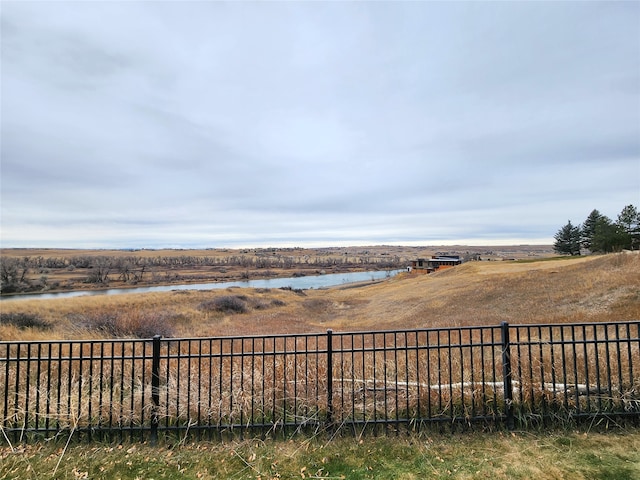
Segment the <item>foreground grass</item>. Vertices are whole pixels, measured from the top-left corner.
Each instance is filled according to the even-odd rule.
[[[174,478],[197,479],[232,478],[259,479],[285,478],[365,479],[472,478],[512,479],[640,479],[640,430],[608,432],[565,431],[546,433],[473,433],[450,435],[351,438],[274,441],[247,440],[242,442],[218,443],[205,442],[170,444],[153,447],[146,444],[71,444],[65,451],[64,444],[43,444],[26,446],[0,447],[0,478],[15,479],[40,479],[44,478],[69,479],[145,479]]]

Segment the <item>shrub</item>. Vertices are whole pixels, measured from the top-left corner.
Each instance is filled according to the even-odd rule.
[[[87,314],[80,314],[71,318],[72,322],[85,329],[99,332],[109,336],[118,336],[117,319],[117,315],[114,313],[104,313]]]
[[[105,313],[85,314],[74,317],[72,321],[80,326],[89,330],[95,331],[111,337],[130,338],[151,338],[156,335],[161,335],[164,337],[169,337],[173,336],[174,331],[172,319],[170,315],[154,312],[142,311],[140,312],[125,312],[121,314],[109,312]]]
[[[285,287],[280,287],[281,290],[290,291],[302,296],[306,296],[306,294],[303,289],[294,289],[290,286],[283,286]]]
[[[130,336],[138,338],[150,338],[156,335],[160,335],[164,337],[172,337],[174,333],[173,323],[173,319],[171,315],[155,312],[129,312],[123,316],[119,317],[118,326],[121,332],[126,336]]]
[[[21,329],[32,328],[47,330],[51,328],[51,325],[42,319],[39,315],[26,313],[2,313],[0,316],[0,325],[11,325]]]
[[[0,293],[7,294],[14,293],[18,292],[18,285],[13,283],[9,284],[4,284],[4,283],[0,285]]]
[[[317,298],[312,298],[303,301],[303,306],[307,309],[315,313],[323,313],[330,309],[334,304],[329,300]]]
[[[251,303],[252,307],[257,310],[261,310],[269,308],[270,304],[262,300],[258,299],[259,300],[253,300]]]
[[[199,306],[200,309],[207,311],[215,311],[227,313],[245,313],[247,310],[247,304],[241,297],[235,296],[221,296],[202,302]]]

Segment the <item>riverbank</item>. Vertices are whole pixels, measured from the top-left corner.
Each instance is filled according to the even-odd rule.
[[[374,252],[365,249],[348,248],[344,249],[310,249],[198,250],[119,251],[79,250],[54,250],[2,249],[2,295],[83,291],[103,291],[113,289],[132,289],[149,287],[209,284],[304,277],[328,274],[337,274],[402,268],[407,261],[403,258],[382,250]]]
[[[68,292],[80,290],[106,290],[110,289],[244,281],[251,280],[311,276],[315,275],[405,268],[411,260],[437,254],[459,255],[468,258],[483,258],[489,260],[512,258],[537,258],[552,255],[552,247],[542,245],[521,245],[496,247],[444,246],[363,246],[311,248],[202,249],[198,250],[171,249],[157,250],[140,249],[130,250],[18,249],[0,249],[0,286],[2,295],[11,294]]]
[[[158,292],[185,291],[202,290],[206,291],[233,288],[276,289],[302,290],[328,288],[337,286],[354,284],[358,286],[368,285],[394,276],[401,270],[377,270],[361,272],[347,272],[306,276],[285,277],[196,284],[177,284],[141,287],[133,286],[121,288],[117,288],[52,292],[30,293],[15,295],[6,295],[0,298],[2,302],[22,300],[47,300],[88,296],[107,296],[127,294],[142,294]]]

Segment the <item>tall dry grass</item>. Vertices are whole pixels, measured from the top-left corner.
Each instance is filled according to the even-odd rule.
[[[162,429],[225,431],[242,430],[265,434],[284,428],[291,430],[322,428],[328,420],[358,430],[375,423],[416,425],[420,423],[489,421],[504,418],[506,411],[501,332],[499,327],[464,327],[391,332],[333,333],[330,376],[327,335],[254,336],[164,340],[160,352],[158,415]],[[107,340],[100,342],[65,341],[52,343],[0,343],[0,399],[5,399],[0,408],[3,429],[17,436],[32,429],[43,432],[109,430],[131,435],[150,424],[153,407],[151,384],[151,345],[149,341]],[[551,417],[561,419],[597,412],[615,415],[640,413],[640,323],[580,325],[524,326],[512,328],[511,351],[513,384],[511,394],[518,417],[526,421],[539,421]]]
[[[170,319],[173,336],[193,339],[169,341],[164,348],[161,376],[161,421],[167,429],[175,425],[262,425],[267,431],[277,425],[316,425],[327,413],[327,368],[325,335],[233,339],[228,336],[296,334],[334,329],[335,355],[332,376],[336,393],[332,401],[335,422],[366,423],[376,419],[429,418],[472,418],[477,415],[503,415],[504,409],[498,329],[479,327],[505,321],[522,324],[625,321],[640,318],[640,255],[634,253],[535,263],[471,263],[429,276],[402,275],[377,285],[300,292],[281,290],[186,291],[110,297],[82,297],[64,300],[27,300],[2,302],[2,315],[34,315],[52,328],[21,327],[12,323],[0,325],[1,340],[85,340],[91,338],[150,336],[156,319]],[[109,341],[99,344],[61,342],[55,351],[30,350],[49,347],[33,345],[19,354],[26,364],[0,362],[1,385],[10,385],[2,422],[13,428],[49,422],[64,430],[105,424],[132,430],[148,421],[150,413],[150,343]],[[519,345],[520,338],[513,339],[514,395],[523,416],[539,410],[585,413],[593,409],[638,408],[640,347],[637,340],[615,345],[604,340],[638,338],[637,331],[611,330],[576,331],[571,327],[522,327],[517,334],[534,344]],[[465,326],[479,326],[412,334],[368,333],[345,337],[339,332]],[[227,305],[231,298],[242,302],[243,309],[203,308],[208,305]],[[7,346],[2,358],[17,356],[16,344]],[[553,343],[564,336],[578,341],[562,347]],[[43,363],[30,360],[42,356],[52,359]],[[582,341],[595,335],[599,343]]]
[[[180,291],[112,296],[80,297],[73,299],[1,301],[2,313],[35,315],[53,327],[49,330],[23,329],[0,323],[0,339],[65,339],[93,337],[97,334],[84,328],[78,318],[109,314],[162,315],[171,320],[174,336],[207,336],[276,333],[298,333],[321,332],[331,328],[337,331],[402,328],[415,328],[497,324],[503,321],[526,323],[605,322],[640,319],[640,255],[636,252],[572,259],[526,263],[510,262],[472,262],[428,276],[403,274],[379,284],[306,291],[234,289],[218,291]],[[247,312],[240,314],[202,308],[202,304],[213,304],[218,297],[241,296],[247,304]]]

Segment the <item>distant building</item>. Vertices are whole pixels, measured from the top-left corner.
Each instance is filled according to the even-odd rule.
[[[420,258],[412,261],[407,271],[421,270],[430,273],[440,270],[453,267],[462,263],[461,257],[457,255],[445,256],[435,255],[428,259],[424,259]]]

